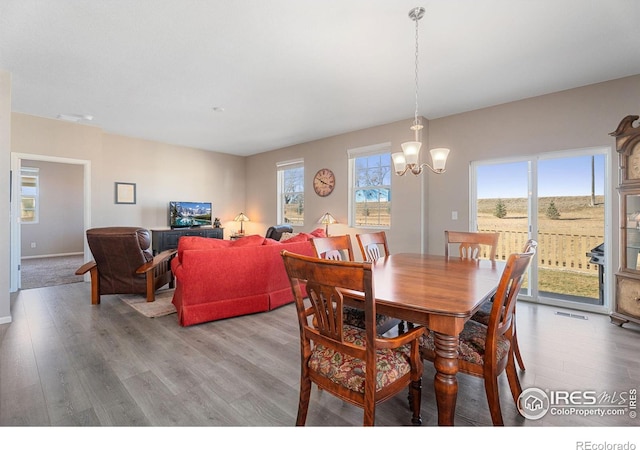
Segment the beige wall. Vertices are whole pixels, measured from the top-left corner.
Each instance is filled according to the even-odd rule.
[[[21,167],[34,167],[39,169],[39,217],[37,223],[25,223],[21,225],[21,258],[30,257],[76,253],[81,253],[84,249],[83,165],[66,164],[43,161],[33,161],[24,159]],[[35,242],[35,249],[30,245]]]
[[[413,138],[413,132],[409,130],[412,120],[402,121],[353,132],[248,157],[246,185],[247,199],[247,214],[251,220],[246,228],[251,232],[262,233],[270,226],[276,224],[277,216],[277,174],[276,163],[302,157],[305,165],[305,224],[299,231],[309,231],[322,226],[317,221],[327,210],[340,222],[330,226],[330,234],[352,234],[355,240],[355,233],[362,231],[348,227],[348,211],[349,179],[347,150],[390,142],[392,149],[400,149],[400,143]],[[422,231],[426,229],[426,225],[422,223],[421,196],[423,177],[406,176],[402,178],[394,177],[392,181],[392,225],[388,233],[389,245],[396,251],[420,251]],[[313,190],[312,179],[316,172],[323,168],[329,168],[334,172],[336,179],[335,190],[328,196],[323,198],[316,195]]]
[[[93,182],[97,190],[93,197],[96,202],[93,215],[97,226],[109,225],[115,222],[125,225],[140,225],[150,228],[168,226],[168,205],[170,201],[211,201],[213,205],[212,214],[220,218],[225,229],[225,236],[229,236],[229,230],[234,226],[233,219],[245,204],[245,185],[244,158],[240,157],[109,134],[105,134],[103,140],[103,158],[94,170],[97,179]],[[133,205],[114,204],[114,182],[136,183],[137,204]]]
[[[356,233],[348,225],[348,149],[390,142],[394,150],[412,135],[409,130],[410,119],[285,148],[245,158],[107,134],[97,127],[75,124],[14,113],[9,118],[10,80],[8,73],[0,71],[0,167],[0,189],[8,191],[9,152],[56,156],[91,161],[92,226],[120,225],[167,226],[166,210],[169,200],[213,201],[214,215],[220,217],[228,232],[238,227],[231,219],[242,210],[252,219],[246,226],[247,233],[262,233],[276,221],[276,162],[303,157],[305,161],[305,225],[301,231],[310,231],[319,226],[315,221],[328,210],[342,223],[331,226],[331,234]],[[425,148],[446,146],[452,149],[446,173],[439,176],[429,173],[416,177],[393,178],[392,227],[388,235],[394,252],[426,250],[438,253],[443,250],[443,231],[450,228],[463,229],[468,227],[469,163],[475,160],[599,146],[614,146],[613,138],[608,135],[627,114],[640,114],[640,75],[430,121],[423,137]],[[326,166],[336,173],[336,188],[330,196],[323,198],[314,195],[311,180],[316,171]],[[114,205],[114,185],[116,181],[137,183],[137,205]],[[0,300],[0,320],[8,315],[8,294],[3,291]],[[613,153],[612,183],[617,183],[617,154]],[[0,263],[0,277],[8,277],[7,256]],[[614,198],[614,216],[611,223],[617,225],[617,199]],[[450,221],[452,209],[459,212],[459,221]],[[8,223],[0,224],[0,231],[9,236]],[[9,243],[2,241],[3,254],[9,255]]]
[[[0,324],[11,322],[9,289],[10,281],[10,241],[8,237],[10,233],[10,218],[7,213],[10,209],[9,191],[10,179],[10,156],[11,134],[11,77],[7,71],[0,70],[0,199],[0,203],[5,213],[0,223],[0,243]]]
[[[12,152],[59,157],[91,161],[91,227],[120,226],[166,227],[168,223],[168,203],[172,200],[191,201],[211,201],[213,205],[213,215],[220,217],[224,227],[234,226],[232,220],[245,203],[245,185],[244,158],[201,150],[109,134],[96,127],[14,113],[12,127]],[[137,200],[135,205],[115,204],[115,182],[135,183]]]
[[[469,219],[469,166],[471,161],[521,155],[532,155],[537,153],[598,147],[611,147],[612,165],[609,177],[614,186],[618,183],[617,165],[618,157],[614,147],[615,143],[609,133],[615,130],[622,118],[631,114],[640,115],[640,75],[616,80],[465,113],[429,121],[430,147],[446,145],[452,149],[445,175],[438,177],[430,177],[426,193],[429,197],[428,222],[428,248],[434,253],[443,253],[445,229],[468,229]],[[615,195],[612,202],[614,216],[611,221],[615,242],[617,242],[618,200]],[[459,211],[459,221],[451,221],[451,210]],[[617,269],[618,253],[614,246],[614,259]]]
[[[639,75],[428,121],[428,133],[423,136],[424,148],[449,147],[451,151],[445,175],[427,173],[420,176],[393,177],[393,193],[392,226],[388,233],[393,251],[414,251],[422,249],[434,253],[444,253],[444,229],[469,229],[469,168],[471,161],[605,146],[611,148],[612,166],[609,176],[612,183],[617,184],[617,154],[613,148],[615,140],[607,134],[615,129],[622,118],[630,114],[640,114],[640,75]],[[326,211],[330,211],[342,224],[330,226],[333,234],[358,232],[346,225],[348,210],[348,167],[346,149],[391,141],[393,150],[399,149],[399,144],[410,137],[407,120],[255,155],[247,158],[247,212],[252,221],[252,231],[261,232],[276,221],[276,162],[302,157],[305,161],[305,225],[302,231],[309,231],[319,226],[314,222]],[[320,198],[313,193],[311,180],[316,171],[324,166],[333,169],[337,179],[335,191],[328,198]],[[613,211],[614,239],[617,239],[617,198],[613,197]],[[458,221],[451,220],[451,211],[458,211]],[[421,233],[426,236],[421,247]],[[429,155],[423,149],[423,159]]]

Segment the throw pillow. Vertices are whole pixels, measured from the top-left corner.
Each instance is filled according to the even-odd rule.
[[[324,229],[320,228],[318,228],[309,233],[314,237],[327,237],[327,236]]]
[[[281,234],[280,241],[281,242],[283,242],[294,237],[298,235],[300,233],[284,232]]]
[[[304,242],[309,240],[313,238],[314,237],[310,234],[302,232],[303,233],[298,233],[294,236],[290,238],[283,241],[284,240],[279,241],[282,243],[287,243]]]

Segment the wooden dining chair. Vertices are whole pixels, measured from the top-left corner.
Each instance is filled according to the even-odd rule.
[[[499,233],[485,232],[472,232],[450,231],[445,231],[445,257],[449,258],[450,245],[457,244],[459,248],[459,255],[461,258],[474,259],[480,259],[485,254],[487,259],[494,261],[496,259],[496,255],[499,237]]]
[[[339,236],[321,237],[312,239],[312,243],[317,257],[330,260],[355,261],[352,242],[349,234]],[[345,322],[353,326],[364,328],[364,312],[362,309],[347,307],[345,310]],[[379,335],[382,335],[401,323],[400,319],[378,314],[376,320]]]
[[[500,280],[492,305],[488,326],[469,319],[459,336],[458,359],[459,372],[483,378],[493,425],[503,425],[498,389],[498,377],[502,372],[506,372],[512,396],[516,404],[522,391],[515,365],[513,347],[513,314],[520,289],[525,275],[535,253],[535,247],[530,252],[510,254]],[[425,360],[435,361],[434,331],[421,338],[421,355]]]
[[[356,234],[356,238],[358,242],[361,253],[364,260],[370,262],[374,262],[377,260],[390,255],[389,247],[387,241],[386,234],[383,230],[378,232]],[[398,319],[399,332],[403,334],[405,327],[405,322]],[[412,328],[413,324],[407,321],[406,324],[407,328]]]
[[[338,260],[355,261],[352,243],[350,235],[345,235],[325,237],[320,237],[312,239],[312,243],[316,252],[318,258],[334,260]]]
[[[305,425],[310,399],[312,383],[343,400],[364,409],[364,426],[374,426],[376,405],[409,388],[409,400],[413,424],[421,425],[421,381],[423,365],[419,352],[418,340],[425,332],[425,327],[417,327],[404,334],[389,338],[377,336],[375,320],[376,312],[375,292],[372,281],[371,263],[330,260],[326,260],[294,254],[284,250],[282,255],[294,296],[299,324],[301,347],[301,372],[299,401],[296,426]],[[343,323],[345,292],[355,292],[363,297],[365,328],[361,329]]]
[[[526,370],[523,358],[520,349],[517,337],[516,314],[514,308],[513,329],[513,349],[515,358],[518,365],[522,371]],[[487,325],[488,325],[491,312],[492,304],[491,302],[487,302],[472,316],[471,320]],[[522,252],[527,253],[533,250],[534,252],[537,248],[537,243],[535,240],[529,239],[525,245]]]
[[[368,233],[356,234],[356,238],[358,242],[360,250],[362,254],[363,260],[373,262],[381,258],[390,254],[385,232],[383,231]]]

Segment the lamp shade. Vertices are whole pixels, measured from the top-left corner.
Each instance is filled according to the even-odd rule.
[[[239,233],[239,235],[244,235],[243,222],[251,220],[242,212],[236,216],[234,220],[234,221],[239,222],[240,222],[241,226]]]
[[[329,229],[328,231],[329,224],[333,224],[338,222],[337,221],[329,212],[325,212],[317,222],[325,225],[325,232],[326,236],[329,236]]]
[[[444,171],[446,163],[447,158],[450,151],[448,148],[435,148],[430,151],[433,163],[433,169],[440,172]]]
[[[241,212],[241,213],[236,216],[234,220],[234,221],[239,222],[249,221],[250,220],[245,214]]]
[[[325,225],[337,223],[337,220],[328,212],[327,212],[319,219],[318,223],[325,224]]]
[[[400,173],[403,172],[406,166],[406,159],[404,153],[400,152],[396,152],[391,155],[393,160],[394,166],[396,173]]]
[[[418,165],[419,155],[420,149],[422,144],[418,141],[409,141],[401,144],[402,150],[406,160],[406,164],[411,165]]]

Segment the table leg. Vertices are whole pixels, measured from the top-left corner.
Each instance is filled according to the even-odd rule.
[[[434,337],[435,351],[436,355],[434,363],[436,371],[434,382],[435,392],[438,410],[438,425],[454,425],[454,419],[458,388],[457,376],[458,368],[458,349],[459,341],[458,336],[452,336],[443,334],[436,332]]]

